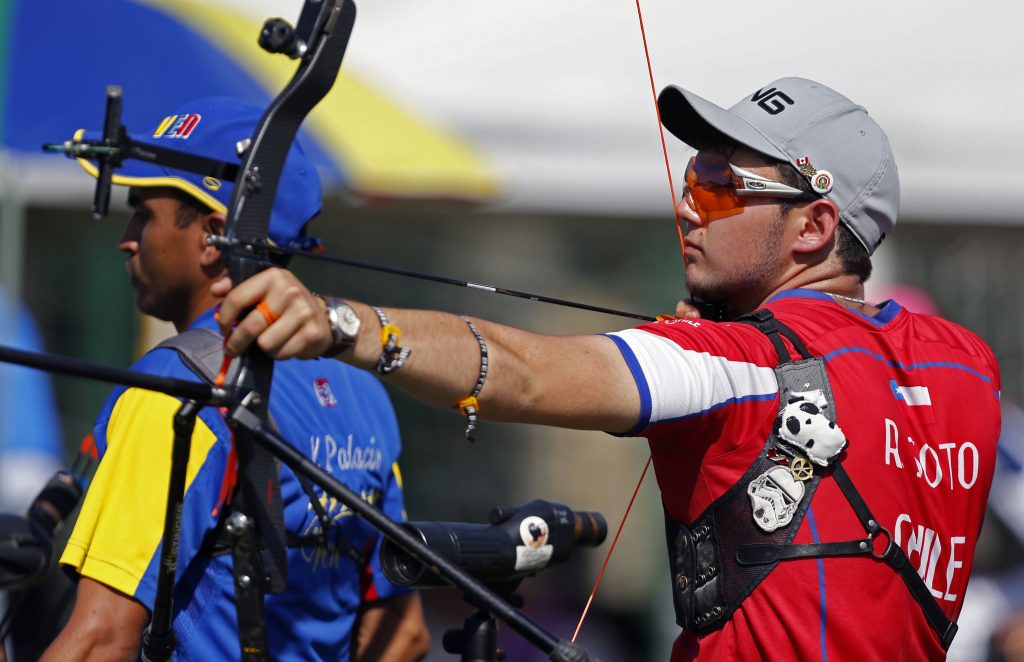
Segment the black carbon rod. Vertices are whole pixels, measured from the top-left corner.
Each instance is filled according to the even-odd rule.
[[[232,390],[184,380],[147,374],[131,370],[115,368],[75,358],[52,354],[26,351],[0,345],[0,362],[20,365],[49,372],[74,376],[161,392],[178,397],[216,405],[229,405],[236,402]]]
[[[310,479],[431,569],[462,591],[468,601],[498,617],[532,644],[554,659],[564,659],[560,656],[567,647],[571,647],[579,657],[570,658],[581,661],[590,659],[581,647],[561,641],[501,598],[461,568],[425,545],[423,541],[376,509],[293,447],[262,420],[243,405],[235,406],[227,419],[233,427],[241,427],[252,433],[255,439],[297,473]]]
[[[409,270],[341,258],[325,254],[310,253],[305,251],[273,246],[268,249],[274,252],[361,269],[386,273],[493,293],[600,313],[652,322],[656,317],[562,299],[442,276],[422,273]],[[223,240],[217,239],[210,243],[221,244]]]

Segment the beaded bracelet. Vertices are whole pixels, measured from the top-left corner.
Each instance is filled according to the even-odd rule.
[[[400,368],[411,353],[411,348],[403,348],[399,346],[401,332],[399,327],[391,324],[383,311],[379,307],[371,306],[380,321],[382,327],[381,334],[382,351],[376,369],[379,374],[388,374]]]
[[[473,433],[476,428],[476,424],[480,407],[477,397],[484,386],[488,370],[488,351],[486,343],[470,319],[462,318],[478,342],[481,356],[479,376],[471,394],[458,402],[456,406],[467,419],[467,425],[465,433],[465,438],[471,442],[475,441]]]

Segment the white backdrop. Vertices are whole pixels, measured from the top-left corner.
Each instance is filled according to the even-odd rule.
[[[865,106],[890,134],[902,173],[904,220],[1022,222],[1015,184],[1024,180],[1021,73],[1024,57],[1019,31],[1024,14],[1021,4],[1003,0],[970,3],[950,0],[866,0],[842,3],[804,0],[701,2],[681,0],[642,1],[656,85],[678,84],[726,107],[777,77],[799,75],[820,80]],[[635,6],[631,0],[520,0],[514,3],[473,0],[363,0],[343,72],[359,75],[421,114],[469,139],[496,168],[508,194],[498,206],[521,210],[623,213],[671,217],[672,212]],[[300,0],[210,0],[259,17],[279,15],[296,19]],[[683,148],[669,136],[675,172],[681,172]],[[53,196],[53,166],[40,192]],[[81,177],[70,177],[66,183],[88,189]]]
[[[1023,221],[1012,183],[1024,181],[1024,93],[1021,86],[1024,52],[1021,42],[1022,5],[1006,0],[971,2],[948,0],[867,0],[843,3],[802,0],[703,2],[680,0],[647,0],[642,2],[656,85],[680,84],[719,104],[729,105],[776,77],[798,75],[821,80],[864,106],[889,133],[901,167],[904,219]],[[347,66],[468,137],[499,167],[510,187],[509,206],[588,211],[604,210],[672,215],[634,1],[624,0],[481,2],[477,0],[366,0],[361,5]],[[243,6],[268,10],[280,2],[229,0]],[[682,149],[674,143],[674,170],[681,171]]]

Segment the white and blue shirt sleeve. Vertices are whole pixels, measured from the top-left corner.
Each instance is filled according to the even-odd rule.
[[[773,367],[759,365],[750,361],[683,346],[676,341],[638,328],[607,334],[617,345],[634,376],[641,399],[641,414],[635,426],[622,436],[633,436],[653,425],[700,416],[725,406],[749,401],[773,399],[779,390]]]

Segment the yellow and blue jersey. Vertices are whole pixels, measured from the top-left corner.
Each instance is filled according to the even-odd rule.
[[[94,432],[101,459],[61,562],[87,576],[136,599],[151,611],[154,603],[173,439],[171,421],[181,402],[174,397],[139,389],[120,387],[112,392],[98,417]],[[368,374],[334,360],[288,361],[276,363],[269,408],[282,436],[329,473],[394,519],[404,518],[400,476],[397,465],[401,442],[393,409],[381,384]],[[378,561],[380,537],[373,528],[316,486],[312,487],[332,523],[327,534],[327,544],[288,548],[288,591],[266,597],[267,637],[274,660],[348,659],[352,628],[360,602],[390,597],[405,592],[385,580]],[[216,408],[201,409],[194,431],[186,482],[174,599],[174,628],[177,639],[176,659],[239,659],[231,554],[210,554],[203,541],[214,531],[222,514],[225,480],[229,476],[230,430]],[[292,470],[281,467],[281,486],[286,529],[297,537],[319,537],[321,522]],[[157,348],[138,361],[133,369],[149,373],[199,381],[171,348]],[[193,328],[217,329],[210,310],[193,324]],[[343,549],[355,549],[359,554],[346,554]]]

